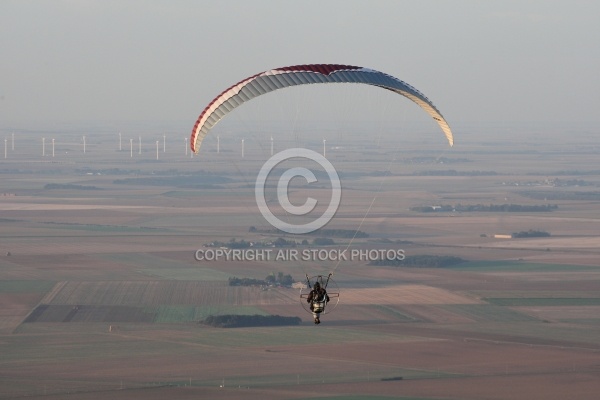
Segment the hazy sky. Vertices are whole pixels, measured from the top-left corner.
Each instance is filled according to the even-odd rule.
[[[48,1],[0,0],[0,128],[26,126],[34,122],[75,123],[90,121],[173,121],[191,126],[204,106],[227,86],[255,73],[280,66],[310,63],[338,63],[364,66],[389,73],[417,87],[434,102],[450,122],[471,123],[544,121],[557,122],[599,122],[600,102],[600,1],[386,1],[312,0],[192,1],[64,0]]]

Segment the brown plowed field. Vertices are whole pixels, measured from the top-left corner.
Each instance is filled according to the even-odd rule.
[[[396,305],[419,304],[476,304],[480,301],[455,293],[433,287],[421,285],[397,285],[399,286],[365,289],[354,289],[344,294],[344,304],[375,304]]]

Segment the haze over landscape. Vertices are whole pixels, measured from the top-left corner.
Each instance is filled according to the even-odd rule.
[[[598,137],[600,5],[590,1],[415,2],[401,1],[253,2],[67,1],[41,2],[3,1],[0,10],[0,398],[146,399],[179,398],[244,399],[593,399],[600,388],[600,148]],[[340,204],[329,223],[315,232],[295,234],[279,230],[257,202],[257,180],[271,155],[296,147],[324,155],[340,177]],[[197,155],[190,151],[190,134],[198,116],[219,93],[250,76],[275,68],[309,64],[344,64],[382,71],[412,85],[435,105],[453,130],[455,145],[451,148],[435,120],[409,99],[379,87],[353,84],[302,85],[259,96],[230,112],[207,135]],[[327,165],[297,157],[275,164],[261,189],[266,206],[278,220],[300,225],[323,213],[336,188]],[[331,301],[317,326],[300,295],[306,277],[332,274]],[[313,198],[315,209],[301,216],[290,211]],[[284,191],[289,205],[281,201],[283,172],[296,171]],[[314,172],[316,183],[297,175],[306,169]]]

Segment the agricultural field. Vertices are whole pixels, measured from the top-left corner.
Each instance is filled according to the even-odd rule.
[[[535,153],[509,153],[516,161],[507,166],[502,155],[472,144],[446,157],[458,173],[446,177],[447,165],[435,162],[437,155],[421,154],[427,162],[414,161],[422,143],[415,141],[395,153],[358,143],[344,151],[332,151],[330,158],[341,174],[344,190],[340,209],[327,228],[368,233],[368,237],[332,237],[334,244],[320,247],[312,242],[319,235],[289,235],[273,231],[255,206],[253,178],[265,159],[265,153],[251,147],[244,162],[231,153],[206,152],[204,160],[166,153],[161,160],[137,159],[115,151],[53,162],[25,153],[0,168],[0,229],[0,399],[127,399],[200,398],[223,399],[515,399],[594,399],[600,389],[600,291],[599,200],[558,199],[558,209],[549,213],[412,212],[409,207],[442,204],[540,204],[511,182],[539,181],[567,170],[586,170],[597,154],[581,157],[566,151],[558,164]],[[445,268],[372,266],[367,260],[295,259],[197,260],[195,254],[215,243],[252,242],[256,248],[275,250],[270,244],[281,236],[297,245],[283,250],[344,250],[402,249],[406,255],[457,256],[466,261]],[[295,281],[332,272],[340,302],[316,327],[300,303],[299,289],[273,286],[228,286],[229,277],[260,279],[279,273],[291,275]],[[300,316],[299,326],[215,328],[200,323],[209,315]],[[531,229],[548,230],[552,237],[522,239],[493,237]],[[306,191],[293,187],[291,198],[322,197],[326,186]],[[593,191],[600,183],[597,174],[584,176]],[[557,188],[563,196],[581,189]],[[491,170],[496,173],[485,175],[467,173]],[[532,142],[524,150],[538,149]]]

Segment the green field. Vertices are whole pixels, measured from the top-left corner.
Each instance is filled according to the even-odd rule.
[[[168,229],[162,228],[145,227],[141,226],[140,227],[121,225],[112,225],[90,224],[60,223],[53,223],[53,229],[86,231],[91,232],[100,233],[104,232],[112,234],[127,233],[152,233],[163,234],[169,231]]]
[[[454,270],[480,272],[571,272],[594,271],[600,271],[600,266],[589,266],[562,264],[556,264],[534,263],[519,261],[474,261],[450,266],[444,268]]]
[[[517,299],[522,298],[581,298],[588,298],[592,299],[596,298],[600,298],[600,292],[581,291],[569,290],[537,290],[533,291],[513,290],[471,290],[470,293],[484,299],[494,299],[513,298]]]
[[[522,313],[512,310],[508,308],[493,304],[453,304],[439,306],[444,309],[479,322],[508,322],[531,321],[536,321],[537,319]]]
[[[416,397],[402,397],[376,396],[351,395],[344,395],[342,396],[320,397],[300,398],[296,400],[309,400],[307,399],[314,400],[436,400],[432,398]]]
[[[462,374],[450,374],[438,371],[433,371],[388,367],[379,367],[371,366],[367,369],[356,366],[350,369],[337,368],[332,365],[322,365],[320,369],[316,369],[297,374],[281,374],[248,376],[241,378],[231,378],[225,381],[225,387],[254,388],[275,386],[310,385],[371,382],[375,381],[383,381],[390,385],[401,385],[402,380],[421,379],[427,379],[461,378]],[[333,399],[379,399],[383,400],[406,399],[396,397],[334,396]],[[223,381],[215,380],[200,380],[193,384],[200,386],[219,386]],[[403,379],[392,380],[388,379],[401,377]]]
[[[388,316],[392,319],[401,322],[413,322],[418,320],[418,319],[393,307],[382,305],[373,305],[374,310],[379,311]]]
[[[319,345],[353,343],[363,342],[368,343],[392,341],[412,341],[418,339],[409,335],[373,332],[352,328],[320,327],[316,331],[313,326],[293,326],[295,327],[235,328],[226,329],[220,328],[203,329],[201,334],[194,339],[194,343],[210,344],[214,346],[232,346],[241,347],[303,345]]]
[[[557,297],[534,297],[524,298],[520,297],[518,298],[485,298],[484,300],[494,305],[507,307],[526,306],[585,306],[600,305],[600,298],[579,298]]]
[[[193,265],[194,261],[192,257],[193,253],[190,254],[190,262],[186,263],[162,257],[158,255],[149,253],[144,253],[133,252],[129,253],[116,253],[98,254],[94,256],[97,258],[108,261],[134,265],[137,266],[143,266],[143,268],[169,269],[172,268],[189,268]]]
[[[50,281],[40,280],[0,280],[0,293],[45,293],[50,290],[51,290],[55,283]]]
[[[166,268],[162,268],[144,268],[137,271],[140,273],[152,277],[163,279],[174,280],[197,281],[227,281],[231,274],[208,268],[198,267],[170,267]]]

